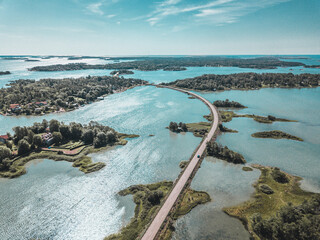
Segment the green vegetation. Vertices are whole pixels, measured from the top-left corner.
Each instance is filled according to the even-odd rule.
[[[19,80],[9,83],[10,87],[0,89],[0,113],[6,115],[21,115],[36,115],[57,112],[71,111],[84,105],[102,99],[104,95],[111,94],[115,92],[123,91],[129,88],[140,85],[146,84],[148,82],[137,79],[128,79],[106,76],[97,76],[93,77],[89,76],[87,77],[59,79],[43,79],[38,81],[32,80]]]
[[[185,124],[185,123],[180,122],[179,124],[175,122],[170,122],[170,124],[168,128],[170,131],[178,133],[183,132],[193,132],[194,136],[198,137],[202,137],[206,134],[207,134],[211,127],[211,123],[209,122],[190,123]]]
[[[281,118],[277,118],[271,115],[268,115],[267,117],[255,115],[253,114],[247,114],[239,115],[235,113],[232,111],[225,111],[219,110],[219,114],[221,117],[222,122],[229,122],[235,117],[241,117],[252,118],[256,121],[260,123],[272,123],[276,121],[285,122],[297,122],[294,120],[289,120]],[[209,116],[203,116],[206,118]]]
[[[240,219],[255,239],[275,239],[279,240],[292,239],[319,239],[320,214],[319,210],[320,204],[320,195],[302,190],[299,183],[300,177],[293,176],[283,172],[279,168],[266,167],[258,165],[253,166],[260,170],[261,174],[258,181],[254,185],[255,189],[255,193],[252,199],[237,206],[226,208],[223,210],[229,215]]]
[[[127,141],[123,138],[132,138],[139,135],[130,135],[119,133],[111,128],[92,121],[87,125],[73,122],[68,125],[56,120],[46,121],[44,119],[42,123],[35,123],[30,127],[13,127],[14,135],[7,134],[7,139],[4,145],[0,147],[0,176],[10,178],[17,177],[25,173],[25,164],[30,161],[36,159],[41,159],[45,158],[59,161],[63,160],[73,162],[73,166],[86,173],[97,171],[104,167],[105,163],[99,162],[93,163],[90,157],[86,156],[90,153],[102,150],[115,145],[125,145]]]
[[[278,67],[301,66],[305,66],[305,64],[297,62],[282,61],[274,57],[263,57],[248,59],[242,59],[213,56],[195,56],[193,57],[145,57],[123,58],[112,58],[112,60],[134,60],[130,61],[108,64],[102,64],[92,65],[84,63],[75,63],[62,65],[62,64],[46,66],[39,66],[28,69],[31,71],[67,71],[74,70],[97,69],[116,69],[120,70],[127,69],[145,71],[155,71],[160,69],[173,71],[182,70],[186,67],[237,67],[244,68],[267,69],[274,69]]]
[[[207,148],[206,146],[207,154],[210,156],[212,156],[222,160],[236,164],[242,164],[246,163],[246,162],[243,156],[240,154],[231,150],[226,146],[222,147],[222,145],[217,143],[213,141],[211,141],[207,143]]]
[[[12,73],[9,71],[0,71],[0,75],[7,75]]]
[[[251,134],[252,137],[259,138],[265,138],[282,139],[287,139],[299,141],[303,141],[303,139],[289,134],[278,130],[272,130],[274,131],[269,131],[259,132]]]
[[[224,132],[235,133],[239,132],[236,130],[230,129],[226,127],[221,124],[219,124],[219,128],[220,132]]]
[[[135,214],[131,221],[127,226],[123,227],[119,233],[106,237],[105,240],[133,240],[137,238],[141,234],[145,227],[151,220],[153,216],[157,210],[160,206],[162,201],[169,191],[171,190],[173,183],[168,181],[164,181],[162,182],[145,185],[137,185],[131,186],[119,192],[119,196],[125,196],[131,194],[133,195],[133,200],[136,205],[135,210]]]
[[[241,170],[246,171],[253,171],[253,169],[249,167],[245,166],[241,168],[243,169]]]
[[[224,100],[226,101],[217,100],[214,102],[213,103],[216,107],[221,108],[246,108],[246,107],[238,102],[233,101],[229,101],[229,99]]]
[[[110,72],[110,75],[129,75],[134,74],[134,72],[129,70],[124,70],[126,69],[122,70],[117,70]]]
[[[278,87],[291,88],[296,88],[317,87],[320,82],[320,74],[303,74],[295,75],[291,73],[265,73],[261,74],[255,73],[238,73],[236,74],[222,75],[208,74],[193,78],[189,78],[182,80],[177,80],[173,82],[167,83],[163,83],[163,85],[172,86],[185,89],[205,91],[228,90],[241,90],[258,89],[267,87],[272,88]]]
[[[182,161],[179,163],[179,167],[182,169],[183,169],[188,165],[189,161]]]

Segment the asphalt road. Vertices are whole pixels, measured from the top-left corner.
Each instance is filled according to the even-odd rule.
[[[180,89],[171,87],[161,86],[167,88],[189,94],[200,100],[206,104],[209,108],[213,116],[212,126],[209,132],[198,148],[198,149],[185,170],[181,176],[163,205],[144,234],[141,240],[153,240],[158,232],[162,224],[166,218],[183,189],[199,161],[198,155],[202,156],[206,149],[206,143],[211,140],[218,128],[218,124],[219,120],[217,109],[209,101],[202,97],[194,93]]]

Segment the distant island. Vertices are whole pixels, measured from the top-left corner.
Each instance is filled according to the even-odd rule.
[[[303,141],[303,139],[289,134],[278,130],[274,130],[272,131],[267,131],[254,133],[250,136],[257,138],[265,138],[282,139],[286,139],[299,141]]]
[[[212,104],[219,108],[246,108],[246,107],[238,102],[233,101],[229,101],[229,99],[225,99],[227,100],[222,101],[224,100],[217,100]]]
[[[116,70],[111,72],[110,71],[110,75],[127,75],[134,74],[134,72],[129,70]]]
[[[190,90],[207,91],[240,90],[247,90],[265,88],[274,88],[278,87],[285,88],[306,88],[315,87],[319,86],[320,82],[320,74],[303,74],[295,75],[291,73],[265,73],[261,74],[255,73],[236,73],[238,74],[218,75],[212,74],[208,74],[200,76],[193,78],[189,78],[168,83],[162,83],[162,85],[171,86]]]
[[[121,70],[125,69],[129,70],[152,71],[161,70],[161,69],[170,71],[185,70],[186,67],[238,67],[243,68],[266,69],[275,69],[278,67],[286,67],[305,66],[305,64],[297,62],[282,61],[274,57],[264,57],[244,59],[240,58],[232,58],[213,56],[196,56],[192,57],[145,57],[127,58],[133,61],[120,62],[105,64],[97,64],[95,65],[83,63],[79,63],[61,64],[45,66],[37,66],[28,70],[33,71],[67,71],[74,70],[97,69],[116,69]],[[122,60],[126,58],[113,58],[110,60]]]
[[[7,116],[14,115],[41,115],[54,112],[61,112],[70,111],[98,100],[102,100],[104,95],[112,94],[126,90],[133,87],[146,84],[147,82],[139,79],[123,78],[104,76],[87,76],[89,77],[57,79],[42,79],[38,81],[32,80],[20,80],[14,81],[9,84],[10,87],[0,89],[0,113]]]
[[[7,75],[12,73],[9,71],[0,71],[0,75]]]
[[[130,135],[119,133],[111,128],[92,121],[87,125],[83,125],[79,123],[73,122],[68,125],[56,120],[47,121],[43,119],[42,123],[35,123],[30,127],[13,127],[14,133],[13,137],[9,134],[0,136],[0,177],[11,178],[17,177],[26,173],[25,164],[30,161],[36,159],[50,159],[58,161],[62,160],[66,161],[73,162],[73,166],[86,173],[97,171],[104,167],[105,163],[99,162],[93,163],[90,157],[86,156],[90,153],[105,149],[110,146],[119,145],[124,145],[128,142],[124,138],[138,137],[138,135]]]
[[[39,62],[41,60],[35,59],[26,59],[25,62]]]

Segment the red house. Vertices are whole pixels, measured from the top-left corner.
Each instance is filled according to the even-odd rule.
[[[8,135],[0,135],[0,142],[5,143],[6,143],[6,142],[8,139]]]

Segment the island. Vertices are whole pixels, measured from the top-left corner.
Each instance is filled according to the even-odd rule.
[[[261,174],[258,181],[254,184],[255,192],[252,198],[248,201],[237,206],[222,209],[229,215],[240,219],[255,240],[272,239],[319,239],[320,205],[320,194],[308,192],[301,189],[299,181],[303,179],[281,171],[279,168],[260,166],[262,165],[253,165],[253,167],[260,170]]]
[[[110,72],[110,75],[117,75],[115,76],[124,75],[129,75],[134,74],[134,72],[129,70],[117,70]]]
[[[263,88],[307,88],[316,87],[320,85],[320,74],[310,74],[306,73],[297,75],[290,73],[266,73],[260,74],[250,72],[252,73],[242,73],[223,75],[207,74],[193,78],[189,78],[181,80],[177,80],[169,83],[163,83],[160,85],[170,86],[184,89],[202,91],[210,91],[237,90],[253,90]]]
[[[128,78],[128,79],[116,77],[104,76],[88,76],[86,77],[58,79],[42,79],[38,81],[34,80],[17,80],[10,83],[8,88],[4,88],[0,89],[0,114],[8,116],[15,115],[42,115],[54,112],[62,112],[71,111],[85,105],[99,100],[103,100],[105,95],[121,92],[133,87],[148,84],[144,80]]]
[[[227,100],[222,101],[224,100],[217,100],[212,104],[219,108],[246,108],[246,107],[238,102],[233,101],[229,101],[229,99],[225,99]]]
[[[219,110],[219,114],[221,117],[222,122],[230,122],[233,118],[237,118],[242,117],[251,118],[260,123],[265,123],[270,124],[277,121],[282,122],[298,122],[295,120],[290,120],[282,118],[278,118],[269,114],[267,117],[251,114],[245,114],[241,115],[237,114],[232,111],[225,111]],[[209,115],[205,115],[204,117],[209,120],[212,117]]]
[[[279,58],[273,57],[241,58],[233,58],[214,56],[190,56],[188,57],[146,57],[124,58],[112,58],[109,60],[130,60],[130,61],[110,63],[111,64],[98,64],[92,65],[84,63],[79,63],[61,64],[45,66],[38,66],[28,69],[31,71],[66,71],[75,70],[98,69],[116,69],[121,70],[125,69],[145,71],[167,70],[171,71],[182,70],[187,67],[234,67],[260,69],[275,69],[278,67],[286,67],[305,66],[305,63],[282,61]]]
[[[227,161],[228,162],[236,164],[242,164],[246,163],[246,161],[243,156],[239,153],[235,152],[231,150],[226,146],[222,147],[222,145],[216,142],[212,141],[211,141],[207,143],[206,151],[208,156],[216,157],[216,158]]]
[[[12,73],[9,71],[0,71],[0,75],[8,75]]]
[[[198,137],[202,137],[206,134],[207,134],[211,127],[211,123],[209,122],[190,123],[184,123],[180,122],[179,124],[175,122],[170,122],[168,129],[173,132],[177,133],[186,132],[192,132],[194,136]]]
[[[134,215],[129,224],[121,229],[119,233],[113,234],[105,238],[105,240],[133,240],[138,238],[145,228],[151,221],[167,195],[171,190],[174,182],[166,181],[144,185],[133,185],[119,192],[119,196],[133,195],[133,200],[136,205]],[[184,192],[181,199],[182,199],[179,203],[173,214],[173,219],[170,220],[170,227],[166,227],[161,235],[162,235],[161,239],[169,239],[174,229],[172,225],[173,221],[191,211],[196,205],[203,204],[211,200],[209,195],[204,192],[197,191],[187,188]]]
[[[25,62],[40,62],[40,60],[36,59],[26,59]]]
[[[111,128],[92,121],[87,125],[83,125],[79,123],[73,122],[66,124],[53,119],[49,122],[45,120],[40,123],[35,123],[29,127],[13,127],[14,135],[8,134],[0,136],[0,177],[9,178],[14,178],[22,175],[26,173],[25,164],[30,161],[36,159],[50,159],[58,161],[65,161],[72,162],[74,167],[78,167],[81,172],[88,173],[97,171],[104,167],[105,163],[100,162],[94,163],[88,155],[90,153],[103,150],[116,145],[125,145],[127,142],[126,138],[138,137],[138,135],[130,135],[117,132]]]
[[[269,131],[259,132],[251,134],[252,137],[259,138],[265,138],[282,139],[286,139],[299,141],[303,141],[303,139],[289,134],[278,130],[272,130],[274,131]]]

